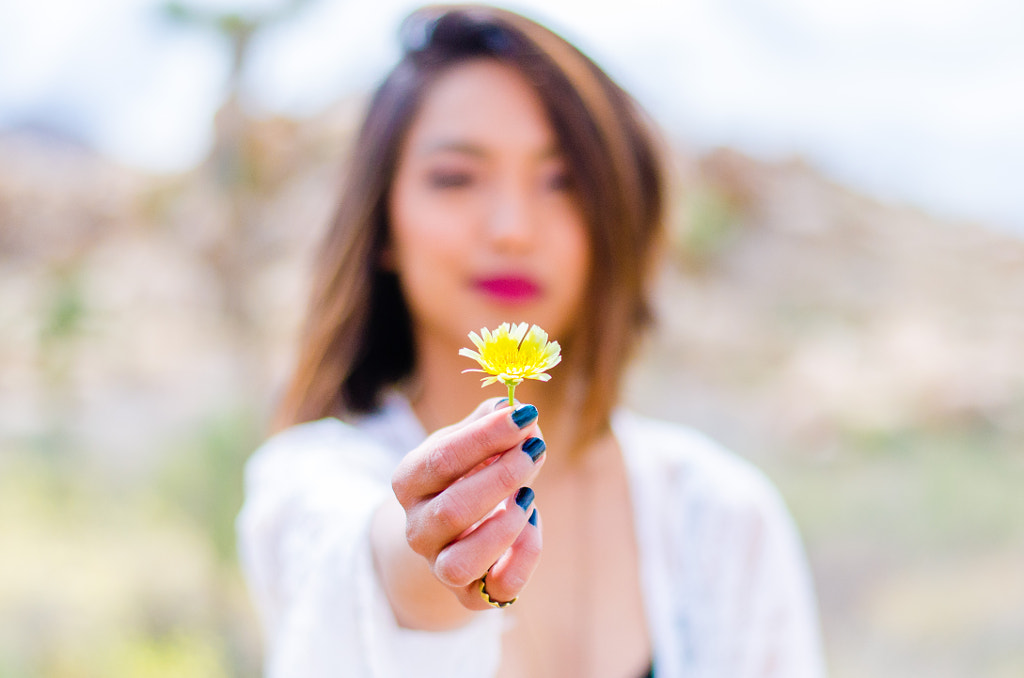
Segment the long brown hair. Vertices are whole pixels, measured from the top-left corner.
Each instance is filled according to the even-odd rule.
[[[490,58],[519,70],[532,85],[543,103],[568,163],[589,235],[593,263],[581,320],[566,351],[565,394],[573,411],[581,413],[576,441],[585,441],[606,427],[628,356],[651,316],[646,291],[651,261],[663,220],[664,191],[661,161],[647,120],[635,102],[587,57],[555,33],[512,12],[484,6],[440,6],[422,8],[408,17],[401,28],[404,56],[375,93],[355,145],[350,170],[335,217],[321,249],[313,280],[312,298],[295,369],[278,410],[277,428],[324,417],[372,411],[378,406],[381,392],[414,372],[414,338],[409,314],[395,275],[378,266],[388,236],[387,201],[402,141],[425,95],[439,74],[469,59]]]

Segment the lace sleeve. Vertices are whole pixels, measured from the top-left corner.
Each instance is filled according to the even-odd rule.
[[[267,677],[301,676],[311,678],[342,675],[356,677],[461,676],[497,661],[500,638],[499,618],[483,613],[465,627],[449,632],[417,632],[398,627],[372,564],[368,530],[373,513],[390,491],[390,461],[371,441],[338,421],[311,423],[286,432],[266,443],[249,461],[246,471],[246,501],[237,523],[241,566],[264,628]]]
[[[714,614],[720,618],[716,636],[722,645],[706,675],[728,675],[740,678],[822,678],[825,674],[822,657],[816,609],[810,577],[800,541],[789,514],[773,487],[763,486],[748,498],[749,504],[740,508],[731,508],[722,519],[722,536],[720,561],[715,565],[715,573],[706,572],[718,591]]]
[[[701,435],[684,427],[619,413],[614,426],[623,446],[631,476],[646,600],[655,650],[655,675],[670,678],[822,678],[825,674],[811,577],[795,525],[776,489],[756,467]]]

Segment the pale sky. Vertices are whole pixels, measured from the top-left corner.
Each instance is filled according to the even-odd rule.
[[[880,198],[910,203],[940,215],[981,220],[1024,234],[1024,4],[1018,0],[747,0],[523,0],[503,4],[541,20],[579,45],[641,101],[674,139],[691,149],[727,145],[767,159],[799,154],[837,180]],[[227,62],[224,47],[204,32],[187,32],[159,20],[157,0],[0,0],[0,128],[32,121],[67,131],[123,162],[159,172],[186,169],[204,156],[210,139],[211,117],[223,94]],[[342,96],[372,88],[397,56],[396,29],[401,17],[418,4],[407,0],[319,0],[286,24],[259,36],[246,80],[249,99],[258,110],[304,115],[315,113]],[[276,6],[275,0],[193,0],[194,7],[247,9]]]

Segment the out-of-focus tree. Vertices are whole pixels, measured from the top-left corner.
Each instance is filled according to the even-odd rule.
[[[217,286],[217,292],[236,360],[234,378],[246,393],[251,376],[263,372],[253,367],[262,358],[256,325],[259,311],[252,302],[252,275],[277,252],[272,226],[266,225],[268,200],[285,184],[287,163],[267,152],[265,130],[258,134],[254,129],[254,120],[245,107],[244,75],[252,52],[253,38],[262,32],[287,21],[317,0],[283,0],[277,7],[247,13],[210,10],[193,3],[174,0],[163,5],[162,11],[167,20],[185,30],[211,32],[228,45],[230,59],[224,99],[215,116],[213,145],[209,156],[197,170],[200,176],[184,185],[182,189],[211,188],[217,193],[212,197],[218,206],[216,223],[208,223],[209,228],[199,234],[187,226]]]

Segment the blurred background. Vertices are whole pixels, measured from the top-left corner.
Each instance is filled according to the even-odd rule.
[[[660,322],[630,377],[627,401],[638,410],[700,427],[757,464],[779,485],[804,535],[821,606],[828,662],[832,677],[1024,676],[1024,57],[1024,5],[1014,0],[630,0],[527,0],[507,5],[542,21],[582,47],[639,99],[663,128],[675,167],[670,246],[658,292]],[[312,251],[331,211],[340,172],[368,92],[397,57],[396,26],[414,2],[340,0],[42,0],[0,4],[0,677],[254,676],[259,674],[261,639],[237,569],[232,522],[241,504],[241,465],[264,436],[268,413],[290,363]]]

